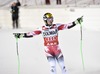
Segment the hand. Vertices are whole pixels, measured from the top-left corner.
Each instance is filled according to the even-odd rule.
[[[81,24],[83,21],[83,16],[82,16],[76,20],[75,23],[77,24]]]
[[[19,38],[23,37],[23,33],[13,33],[15,37],[15,38]]]

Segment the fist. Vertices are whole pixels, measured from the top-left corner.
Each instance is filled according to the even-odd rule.
[[[22,37],[22,34],[20,33],[13,33],[16,38],[18,38]]]
[[[78,24],[81,24],[83,21],[83,16],[77,19]]]

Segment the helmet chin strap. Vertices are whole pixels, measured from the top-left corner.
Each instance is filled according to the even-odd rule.
[[[46,26],[49,26],[47,23]]]
[[[45,25],[48,26],[52,26],[52,24],[50,25],[46,22],[48,21],[45,21]]]

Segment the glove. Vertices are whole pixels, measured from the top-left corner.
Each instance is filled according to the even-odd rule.
[[[83,21],[83,16],[79,18],[75,21],[75,24],[81,24]]]
[[[24,36],[24,33],[13,33],[15,37],[16,38],[20,38]]]

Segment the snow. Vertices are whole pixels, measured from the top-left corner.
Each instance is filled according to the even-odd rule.
[[[42,18],[44,13],[49,11],[49,12],[53,13],[54,17],[54,23],[59,23],[59,22],[63,23],[67,23],[71,21],[71,22],[77,18],[83,15],[84,21],[82,24],[83,25],[83,29],[82,48],[84,62],[85,70],[83,70],[82,60],[80,46],[80,25],[78,25],[73,28],[69,30],[67,30],[59,31],[59,37],[60,47],[62,50],[65,60],[65,64],[67,68],[68,72],[68,74],[100,74],[100,27],[99,23],[100,15],[100,9],[98,8],[73,8],[71,9],[75,9],[73,13],[72,11],[71,13],[70,8],[36,8],[35,9],[29,8],[21,8],[20,11],[20,24],[22,28],[18,29],[12,29],[11,20],[9,16],[10,16],[10,14],[9,10],[0,10],[1,11],[0,24],[0,74],[18,74],[18,58],[16,48],[16,40],[14,36],[13,37],[13,33],[26,32],[32,31],[34,27],[40,26],[44,23]],[[46,58],[44,51],[42,35],[39,35],[32,38],[22,38],[18,40],[18,46],[20,62],[20,74],[50,74],[50,69],[49,64]],[[60,69],[57,63],[57,74],[61,74],[61,73]]]
[[[83,47],[83,56],[84,60],[85,70],[83,70],[82,59],[81,61],[80,44],[80,31],[78,30],[72,30],[74,29],[59,31],[59,40],[60,44],[59,44],[61,48],[64,55],[65,60],[65,64],[67,68],[68,72],[68,74],[100,74],[100,49],[100,33],[99,31],[89,30],[83,28]],[[48,64],[44,51],[42,35],[39,35],[32,38],[22,38],[18,40],[18,46],[20,61],[20,74],[50,74],[49,66],[49,62]],[[18,62],[16,48],[16,40],[14,36],[13,37],[13,33],[18,32],[27,32],[31,30],[25,29],[20,29],[16,30],[10,29],[1,29],[0,32],[0,39],[1,43],[0,48],[0,74],[18,74]],[[60,69],[57,63],[57,70],[58,74],[62,74],[61,73]]]

